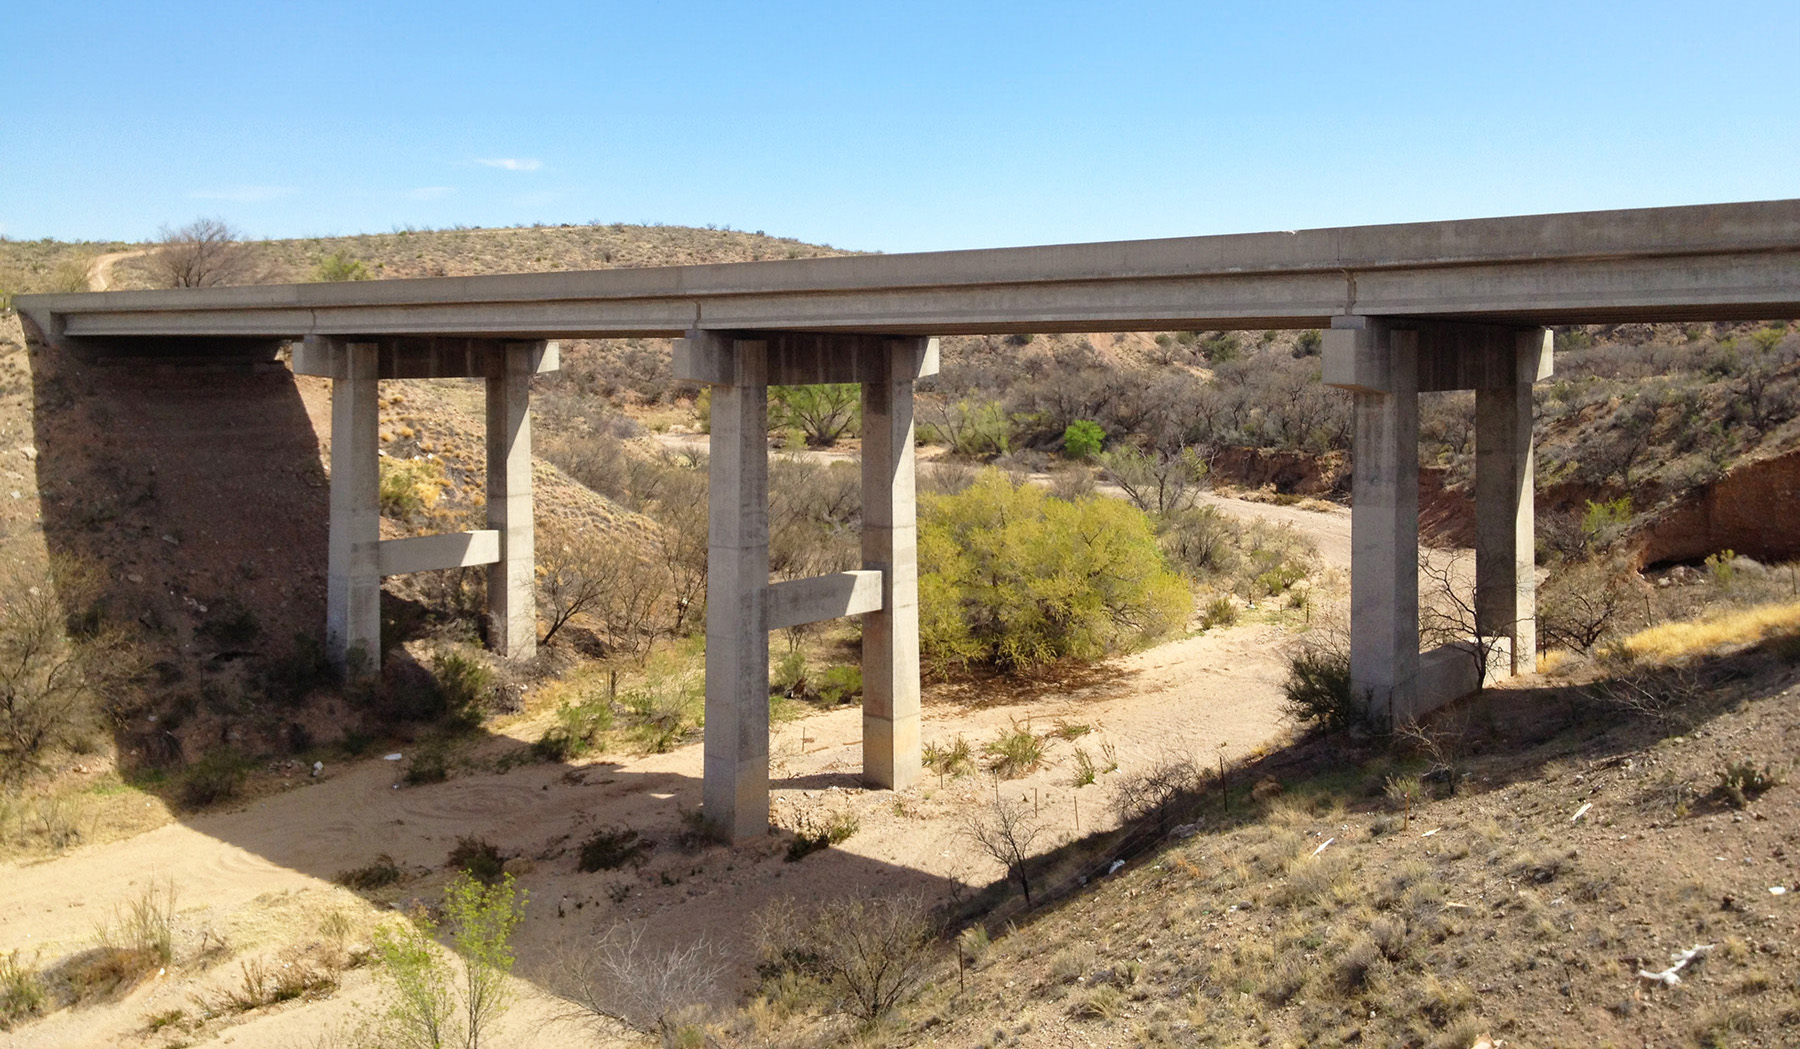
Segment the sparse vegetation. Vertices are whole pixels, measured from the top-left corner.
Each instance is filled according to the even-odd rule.
[[[381,853],[365,866],[339,871],[332,879],[338,884],[359,891],[368,891],[383,888],[399,882],[405,874],[389,854]]]
[[[960,777],[975,771],[973,748],[965,737],[958,735],[952,742],[943,745],[933,742],[924,745],[922,754],[923,766],[937,775],[947,777]]]
[[[456,845],[448,855],[447,866],[483,886],[499,885],[505,875],[505,860],[497,846],[482,838],[472,835],[459,837]]]
[[[813,853],[847,840],[860,828],[860,821],[854,813],[848,810],[837,810],[820,819],[807,814],[790,842],[784,858],[788,862],[796,862]]]
[[[1738,761],[1729,764],[1717,773],[1719,781],[1719,791],[1730,804],[1739,809],[1747,808],[1750,803],[1772,788],[1785,783],[1785,776],[1774,771],[1766,765],[1760,768],[1747,761]]]
[[[249,761],[240,753],[231,747],[216,747],[190,764],[181,774],[181,799],[184,805],[195,808],[205,808],[235,799],[241,794],[250,768]]]
[[[0,1031],[5,1031],[44,1012],[49,998],[42,976],[33,962],[22,960],[19,951],[15,949],[0,958]]]
[[[461,1046],[470,1049],[492,1043],[493,1024],[508,1010],[513,996],[505,981],[515,961],[510,937],[522,917],[526,899],[507,874],[491,886],[461,873],[443,891],[444,926],[454,950],[461,958],[460,974],[441,957],[432,936],[438,926],[422,913],[376,931],[375,949],[390,996],[385,1035],[401,1044],[429,1047]]]
[[[1007,730],[1003,730],[997,737],[982,746],[986,770],[1003,779],[1014,779],[1033,771],[1043,763],[1046,751],[1046,740],[1031,731],[1029,727],[1014,722]]]
[[[651,847],[651,843],[629,828],[603,828],[594,832],[581,845],[577,870],[587,873],[617,869],[626,865],[640,863]]]
[[[811,914],[800,914],[791,901],[778,902],[758,913],[753,920],[759,972],[766,985],[792,980],[799,998],[837,1005],[866,1024],[876,1021],[913,994],[925,980],[939,948],[922,904],[914,897],[891,896],[868,899],[853,898],[824,904]]]

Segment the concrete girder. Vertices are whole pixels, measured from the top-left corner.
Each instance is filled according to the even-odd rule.
[[[1800,200],[1791,200],[1087,244],[593,271],[295,285],[18,296],[16,306],[53,340],[155,337],[290,339],[308,334],[544,338],[575,337],[678,337],[687,329],[854,333],[941,334],[1211,328],[1321,328],[1337,315],[1453,319],[1525,326],[1630,320],[1785,319],[1800,316]]]

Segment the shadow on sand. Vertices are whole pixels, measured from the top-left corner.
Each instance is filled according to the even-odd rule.
[[[330,432],[324,383],[298,379],[278,360],[141,359],[94,364],[31,341],[39,488],[45,537],[55,564],[98,570],[103,615],[133,621],[155,659],[147,702],[116,717],[115,742],[125,774],[172,796],[176,779],[165,774],[219,746],[267,756],[267,768],[281,788],[246,805],[177,815],[181,826],[203,837],[182,846],[166,872],[187,897],[225,895],[234,877],[294,883],[269,865],[327,881],[385,855],[408,874],[380,898],[397,906],[434,901],[448,875],[447,856],[465,836],[495,844],[532,900],[516,940],[526,975],[542,964],[554,943],[591,941],[619,922],[643,925],[651,945],[686,945],[705,935],[742,960],[748,915],[781,896],[814,902],[845,894],[913,894],[935,904],[960,894],[960,881],[834,848],[786,863],[787,831],[733,849],[702,843],[691,831],[702,788],[679,753],[619,764],[542,762],[526,758],[518,741],[477,731],[456,740],[448,781],[415,786],[400,782],[406,763],[380,760],[387,748],[411,755],[418,726],[396,725],[372,758],[345,760],[337,743],[363,719],[342,694],[294,703],[269,686],[288,666],[302,666],[323,622],[329,487],[318,434]],[[580,872],[577,861],[584,838],[612,827],[633,829],[650,844],[643,856],[615,871]],[[779,785],[812,788],[859,786],[854,776],[822,773]],[[424,618],[389,596],[383,617],[407,624]],[[314,758],[328,762],[320,777],[310,775]]]

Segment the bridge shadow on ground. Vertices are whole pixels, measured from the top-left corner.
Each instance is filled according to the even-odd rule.
[[[911,894],[935,904],[958,896],[963,883],[922,867],[859,856],[854,842],[787,863],[788,831],[733,848],[704,843],[692,822],[702,798],[698,746],[612,763],[538,761],[518,740],[477,730],[452,740],[446,781],[409,786],[402,778],[432,726],[376,722],[346,693],[308,689],[303,678],[323,620],[329,505],[319,436],[330,432],[326,384],[294,377],[280,361],[82,361],[33,341],[34,433],[44,534],[60,581],[97,580],[97,606],[69,607],[70,616],[100,615],[131,624],[153,666],[142,694],[111,712],[121,772],[167,798],[178,823],[18,872],[8,891],[17,913],[66,914],[73,925],[39,930],[40,939],[91,935],[86,903],[134,898],[145,874],[169,878],[184,902],[222,919],[277,893],[307,893],[349,871],[391,863],[398,880],[363,893],[381,905],[435,904],[453,872],[450,855],[464,838],[493,845],[531,898],[517,938],[523,975],[543,979],[557,943],[590,945],[616,924],[642,925],[651,948],[686,946],[704,936],[724,949],[739,976],[748,973],[748,916],[785,896],[810,904],[838,896]],[[272,757],[252,777],[252,798],[196,812],[182,808],[180,767],[218,748]],[[615,870],[580,871],[583,842],[608,829],[633,831],[641,848]],[[857,778],[828,770],[777,783],[777,788],[853,788]],[[388,594],[383,619],[416,624],[431,617]],[[391,647],[388,660],[401,670],[410,657]],[[410,760],[383,761],[387,749]]]

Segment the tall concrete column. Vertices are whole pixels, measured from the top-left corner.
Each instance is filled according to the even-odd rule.
[[[500,370],[486,378],[487,526],[500,532],[500,560],[488,566],[489,647],[507,658],[530,658],[536,650],[534,538],[533,530],[529,385],[534,369],[531,344],[508,344]]]
[[[1416,714],[1419,657],[1418,602],[1418,399],[1417,340],[1415,332],[1397,330],[1377,319],[1368,319],[1363,335],[1364,365],[1372,379],[1354,391],[1354,417],[1351,600],[1351,677],[1353,694],[1377,719],[1404,720]]]
[[[703,813],[715,832],[736,843],[767,833],[769,816],[769,667],[764,592],[769,582],[766,348],[759,342],[737,341],[734,383],[712,386],[709,473],[709,531],[706,634]]]
[[[1476,450],[1475,493],[1477,526],[1475,608],[1477,633],[1483,638],[1503,640],[1511,657],[1495,666],[1516,674],[1534,671],[1536,646],[1534,551],[1534,466],[1532,382],[1538,373],[1548,332],[1544,328],[1518,334],[1511,384],[1476,389]]]
[[[329,510],[326,654],[340,672],[364,673],[380,669],[380,618],[378,428],[378,363],[375,343],[351,343],[338,347],[344,358],[343,375],[332,380]]]
[[[892,340],[884,344],[883,381],[862,383],[862,422],[863,568],[883,572],[882,609],[863,615],[863,753],[865,782],[877,788],[903,789],[916,780],[921,770],[919,628],[913,399],[913,380],[919,348],[913,340]]]

